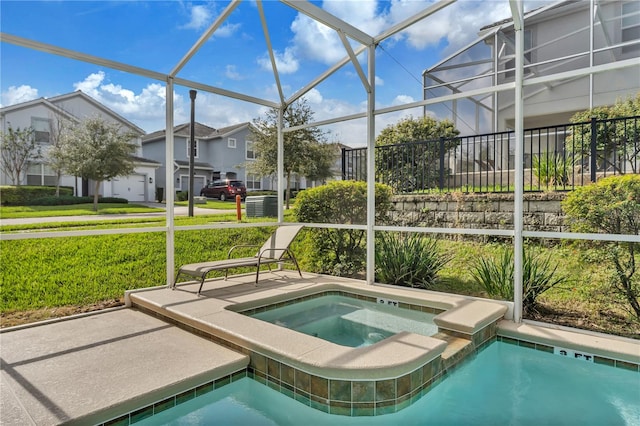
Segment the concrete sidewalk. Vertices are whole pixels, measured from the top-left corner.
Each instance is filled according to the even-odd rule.
[[[0,379],[0,425],[99,424],[153,403],[170,404],[173,395],[245,369],[249,360],[248,356],[238,353],[151,316],[129,308],[124,308],[25,328],[4,330],[0,334],[2,345]]]
[[[153,218],[164,217],[167,212],[161,212],[140,213],[122,214],[96,215],[66,216],[39,217],[31,218],[14,218],[6,219],[0,218],[0,225],[12,225],[61,222],[92,221],[113,220],[118,220],[136,218]],[[194,215],[235,214],[235,209],[224,210],[220,209],[207,209],[194,206]],[[188,206],[174,206],[174,216],[188,216]],[[144,203],[136,203],[136,204],[165,209],[165,205],[161,203]]]

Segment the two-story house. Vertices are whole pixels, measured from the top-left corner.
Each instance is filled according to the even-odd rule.
[[[640,90],[640,2],[636,0],[597,0],[589,1],[563,0],[527,12],[524,17],[524,81],[523,94],[524,129],[532,129],[565,124],[577,112],[600,106],[612,105],[618,100],[635,96]],[[452,94],[456,98],[447,102],[432,104],[424,107],[441,118],[450,118],[463,135],[477,135],[514,129],[515,105],[513,89],[482,93],[482,89],[515,81],[515,33],[512,19],[507,19],[481,28],[476,40],[423,72],[424,100]],[[500,141],[493,145],[485,140],[466,150],[483,159],[492,159],[490,168],[503,169],[514,167],[513,141]],[[530,167],[532,158],[537,153],[552,149],[561,150],[568,131],[541,129],[539,138],[525,135],[524,167]],[[453,170],[477,169],[480,165],[488,163],[481,158],[463,164],[450,164]],[[471,94],[466,97],[456,97],[466,92]]]
[[[109,122],[116,122],[122,129],[138,135],[133,141],[138,147],[134,157],[135,170],[131,175],[119,177],[102,183],[99,190],[101,196],[126,198],[130,201],[153,201],[155,193],[155,170],[160,166],[159,162],[143,158],[142,154],[141,137],[146,133],[142,129],[81,91],[71,93],[49,98],[42,98],[5,107],[0,109],[0,129],[5,133],[9,127],[22,129],[31,127],[34,131],[34,136],[41,147],[42,157],[30,163],[26,175],[21,178],[21,185],[54,185],[58,184],[56,174],[47,163],[47,152],[54,140],[59,121],[64,120],[76,124],[89,117],[97,116]],[[60,185],[74,188],[76,195],[88,196],[93,195],[95,185],[91,181],[74,176],[62,175],[60,181]],[[15,184],[3,173],[0,177],[0,183],[4,185]]]
[[[217,129],[195,122],[194,127],[195,131],[194,180],[194,193],[199,194],[202,187],[206,185],[209,181],[221,179],[236,179],[244,181],[248,191],[266,189],[271,189],[270,179],[260,177],[250,173],[246,169],[246,163],[255,160],[256,154],[253,148],[251,123],[247,122]],[[174,126],[174,162],[168,166],[172,168],[175,187],[176,191],[187,191],[189,187],[189,167],[190,123]],[[161,167],[156,171],[156,182],[159,187],[166,187],[166,168],[165,157],[166,135],[165,129],[148,134],[142,138],[143,155],[162,163]]]

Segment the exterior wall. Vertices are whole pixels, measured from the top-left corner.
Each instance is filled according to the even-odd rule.
[[[251,140],[251,130],[247,127],[243,127],[232,133],[219,137],[208,139],[198,139],[198,154],[194,161],[209,164],[213,167],[213,171],[220,174],[220,179],[231,178],[247,181],[247,171],[245,165],[249,160],[246,155],[246,142]],[[166,188],[165,167],[165,139],[159,139],[154,141],[146,142],[143,146],[143,157],[160,162],[162,166],[157,169],[155,179],[158,187]],[[187,149],[188,137],[182,136],[174,136],[174,155],[176,161],[189,161]],[[188,168],[182,167],[174,174],[176,191],[188,188]],[[195,173],[196,178],[194,188],[198,194],[200,181],[205,184],[214,179],[212,171],[196,168]],[[261,179],[261,190],[269,190],[274,189],[272,179],[266,177]],[[229,137],[236,140],[236,148],[229,148],[228,142]]]
[[[10,124],[13,128],[26,128],[31,126],[31,117],[43,118],[51,120],[51,130],[56,128],[57,113],[42,102],[32,105],[3,111],[0,120],[0,128],[3,132],[7,130]],[[128,123],[120,121],[114,116],[85,99],[81,95],[69,97],[54,104],[81,120],[91,116],[98,116],[109,122],[115,122],[126,128],[130,128]],[[127,199],[131,201],[150,201],[154,199],[155,185],[155,168],[151,166],[138,164],[131,178],[133,185],[141,176],[145,178],[144,199],[138,195]],[[82,195],[82,181],[72,176],[61,176],[60,185],[75,187],[77,195]],[[100,184],[100,194],[104,196],[113,196],[113,185],[109,182]],[[46,163],[47,152],[52,145],[43,143],[41,147],[42,160],[37,161]],[[139,146],[135,155],[139,156],[142,154],[140,136],[131,141]],[[8,184],[12,183],[5,174],[0,175],[0,184]],[[89,195],[93,195],[95,183],[89,182]],[[26,174],[20,184],[27,184]],[[119,180],[129,179],[129,177],[124,177]],[[148,183],[151,176],[153,183]]]
[[[580,2],[575,4],[544,13],[542,17],[535,17],[525,21],[525,30],[531,30],[534,51],[530,55],[533,64],[553,60],[569,55],[578,54],[584,55],[568,60],[558,61],[532,67],[536,76],[547,75],[589,67],[590,59],[589,50],[590,46],[589,25],[590,17],[589,2]],[[589,109],[589,76],[572,81],[554,82],[547,85],[527,86],[524,90],[524,98],[525,128],[554,125],[568,122],[570,117],[576,112]],[[594,75],[593,106],[613,105],[617,99],[633,96],[640,90],[640,81],[637,66]],[[621,1],[599,3],[598,7],[599,15],[607,22],[605,26],[596,25],[594,29],[594,48],[600,48],[621,42]],[[515,115],[512,91],[498,93],[498,131],[513,128],[513,119]],[[638,51],[623,54],[619,48],[610,51],[594,54],[594,65],[604,64],[640,56]],[[513,81],[513,77],[508,78],[503,75],[498,82]],[[608,34],[609,40],[604,36],[604,31]]]
[[[394,208],[392,215],[394,222],[407,226],[442,227],[469,229],[513,229],[514,195],[507,193],[495,193],[493,194],[459,194],[396,196],[392,200]],[[553,192],[551,193],[529,193],[524,195],[524,229],[531,231],[543,231],[568,232],[560,202],[565,199],[565,193]]]

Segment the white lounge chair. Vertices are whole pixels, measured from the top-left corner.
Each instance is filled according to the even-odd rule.
[[[232,258],[233,251],[241,247],[253,247],[250,245],[238,245],[234,246],[228,251],[228,259],[213,261],[189,264],[181,266],[176,275],[172,288],[175,289],[178,279],[182,274],[200,279],[200,286],[198,290],[198,295],[200,294],[206,277],[209,272],[217,270],[225,270],[225,281],[227,278],[229,269],[243,267],[256,267],[256,285],[258,284],[260,268],[263,265],[268,265],[271,271],[271,263],[281,263],[286,261],[290,261],[296,266],[301,278],[302,275],[297,261],[289,247],[303,226],[299,225],[294,225],[290,226],[282,226],[276,229],[265,243],[253,257]]]

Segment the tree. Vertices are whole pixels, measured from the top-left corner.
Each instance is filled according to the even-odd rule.
[[[619,173],[623,172],[621,165],[625,162],[629,164],[633,173],[640,173],[638,158],[640,154],[640,145],[637,140],[640,135],[640,125],[637,118],[640,114],[640,92],[634,97],[630,97],[624,100],[619,100],[612,106],[597,107],[574,114],[569,120],[576,125],[571,127],[572,131],[565,141],[565,149],[578,163],[591,156],[591,142],[592,132],[590,120],[596,117],[596,160],[598,169],[603,169],[611,166]],[[619,160],[615,161],[617,156]]]
[[[64,117],[60,114],[56,114],[55,116],[50,118],[50,121],[56,124],[51,128],[50,139],[51,146],[47,153],[47,163],[52,170],[56,173],[56,197],[58,197],[60,193],[60,180],[66,168],[66,157],[64,151],[63,141],[74,129],[74,123]]]
[[[409,192],[414,190],[427,188],[435,186],[439,173],[439,160],[446,152],[458,146],[459,140],[454,137],[460,133],[448,119],[440,121],[428,116],[417,118],[411,116],[383,129],[376,139],[376,173],[383,181],[391,186],[397,191]],[[444,151],[441,152],[440,138],[444,138]]]
[[[70,132],[64,132],[60,142],[60,162],[64,165],[65,171],[70,174],[95,181],[94,196],[94,211],[98,210],[98,202],[99,190],[101,183],[119,176],[125,176],[131,174],[134,170],[134,164],[132,156],[136,150],[136,145],[130,142],[136,135],[132,133],[121,131],[121,126],[115,123],[110,123],[99,117],[91,117],[82,122]]]
[[[41,149],[40,144],[36,142],[34,135],[34,129],[30,127],[22,129],[18,128],[14,129],[9,125],[7,132],[0,132],[0,169],[9,176],[13,185],[17,186],[21,185],[21,179],[27,168],[29,163],[41,157]]]
[[[617,235],[619,234],[640,235],[640,175],[628,174],[603,178],[592,184],[580,187],[569,193],[562,204],[572,230],[576,232],[600,232]],[[636,263],[640,247],[640,243],[629,241],[604,241],[595,243],[596,247],[600,249],[604,260],[613,265],[611,283],[613,290],[627,302],[638,319],[640,319],[640,278],[636,273]]]
[[[332,146],[326,143],[324,133],[315,126],[284,133],[283,137],[284,147],[284,170],[286,181],[286,206],[288,210],[290,203],[290,187],[292,174],[302,175],[311,180],[321,180],[331,176],[331,168],[335,161],[336,155]],[[272,108],[266,112],[264,116],[254,120],[255,129],[253,129],[254,147],[258,155],[256,160],[246,166],[250,171],[261,176],[273,176],[277,171],[277,139],[278,109]],[[303,98],[288,106],[283,113],[283,127],[293,127],[311,123],[314,113]]]

